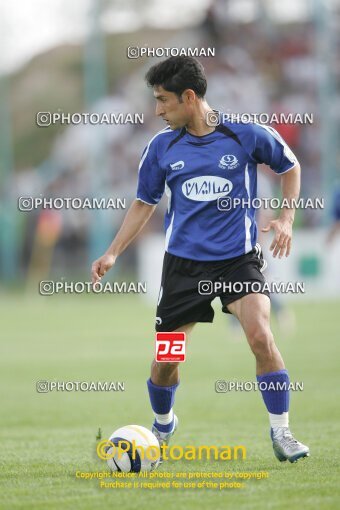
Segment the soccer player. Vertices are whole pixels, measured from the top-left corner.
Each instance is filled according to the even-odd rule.
[[[254,209],[251,204],[227,209],[220,199],[226,197],[250,200],[256,197],[256,176],[258,163],[265,163],[281,177],[283,199],[298,199],[300,184],[300,167],[296,158],[276,131],[271,128],[253,123],[245,124],[226,121],[221,113],[211,109],[205,99],[207,83],[202,65],[195,58],[179,56],[167,59],[151,67],[146,76],[147,84],[152,87],[156,103],[156,114],[169,125],[152,138],[143,152],[139,167],[137,196],[127,213],[120,229],[106,253],[92,264],[92,282],[96,284],[142,229],[153,213],[165,190],[168,197],[168,206],[165,218],[165,254],[156,316],[156,331],[181,331],[189,335],[196,322],[213,322],[214,313],[210,303],[216,297],[220,298],[223,312],[235,315],[243,328],[250,347],[256,359],[256,372],[265,405],[268,411],[274,452],[279,460],[292,462],[309,455],[308,447],[297,441],[290,432],[288,419],[289,401],[289,376],[270,329],[270,300],[262,271],[264,263],[260,247],[257,243],[257,229]],[[175,393],[179,383],[179,363],[158,363],[153,359],[150,378],[147,383],[155,419],[152,430],[161,444],[167,444],[177,427],[178,420],[173,411]],[[264,232],[275,231],[271,248],[274,257],[288,256],[290,252],[294,209],[283,208],[279,217],[263,228]],[[199,281],[211,281],[211,294]],[[229,287],[237,282],[242,285],[241,292]],[[260,290],[255,292],[250,284],[255,282]],[[217,289],[217,282],[225,284],[221,291]],[[217,115],[220,122],[214,122]]]

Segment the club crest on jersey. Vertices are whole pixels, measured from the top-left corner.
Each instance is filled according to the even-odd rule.
[[[235,155],[229,154],[227,155],[223,155],[219,162],[219,168],[231,170],[239,166],[238,160]]]
[[[171,169],[174,170],[179,170],[183,169],[185,164],[184,161],[181,160],[172,164],[170,164]]]
[[[182,192],[188,199],[196,201],[212,201],[229,194],[233,187],[232,182],[224,178],[213,176],[199,176],[185,181],[182,186]]]

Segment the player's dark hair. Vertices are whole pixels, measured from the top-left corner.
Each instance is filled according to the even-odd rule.
[[[187,89],[192,89],[198,97],[203,98],[205,95],[207,88],[207,82],[202,64],[199,61],[192,57],[184,56],[173,56],[151,67],[145,77],[147,83],[150,87],[157,86],[161,86],[167,91],[175,93],[180,98],[181,94]]]

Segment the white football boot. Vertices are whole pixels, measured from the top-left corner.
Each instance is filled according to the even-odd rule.
[[[162,432],[157,429],[154,423],[152,427],[152,432],[156,437],[158,440],[160,447],[160,448],[164,445],[168,445],[171,438],[177,429],[178,425],[178,419],[176,415],[174,415],[174,422],[173,429],[169,432]],[[160,463],[163,462],[162,454],[160,458]]]
[[[298,459],[310,456],[309,455],[309,448],[305,445],[295,439],[292,434],[288,427],[276,427],[271,429],[271,436],[273,443],[274,454],[278,459],[281,462],[288,460],[292,463],[297,462]]]

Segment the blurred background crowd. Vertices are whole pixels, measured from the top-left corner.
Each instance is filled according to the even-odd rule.
[[[215,48],[215,57],[200,57],[208,78],[207,101],[213,108],[236,113],[313,113],[314,124],[273,124],[297,155],[302,167],[302,197],[325,197],[325,210],[298,210],[296,228],[311,234],[331,228],[333,203],[339,179],[340,69],[340,2],[336,0],[302,0],[282,2],[274,0],[228,0],[196,1],[181,15],[181,3],[169,1],[166,8],[161,2],[107,1],[89,0],[78,23],[83,25],[74,41],[71,34],[44,47],[32,47],[21,60],[3,63],[0,80],[0,144],[1,154],[0,267],[1,281],[9,283],[22,282],[38,274],[40,279],[88,274],[91,261],[101,255],[117,231],[125,213],[121,210],[37,210],[24,212],[18,211],[18,197],[126,197],[128,206],[135,196],[139,159],[146,144],[165,124],[154,115],[154,100],[144,81],[145,71],[160,58],[154,57],[127,59],[127,47]],[[66,125],[36,126],[36,115],[38,111],[139,113],[144,115],[144,124],[106,125]],[[161,233],[166,201],[162,202],[146,229],[148,235]],[[122,272],[135,272],[137,252],[135,243],[120,263]],[[278,192],[278,179],[269,171],[263,170],[264,180],[275,196]],[[75,16],[78,3],[71,7],[65,2],[63,17]],[[40,31],[38,20],[23,35],[29,45],[34,29]],[[9,48],[11,25],[9,21],[6,26]],[[129,23],[125,23],[123,11],[130,15]]]

